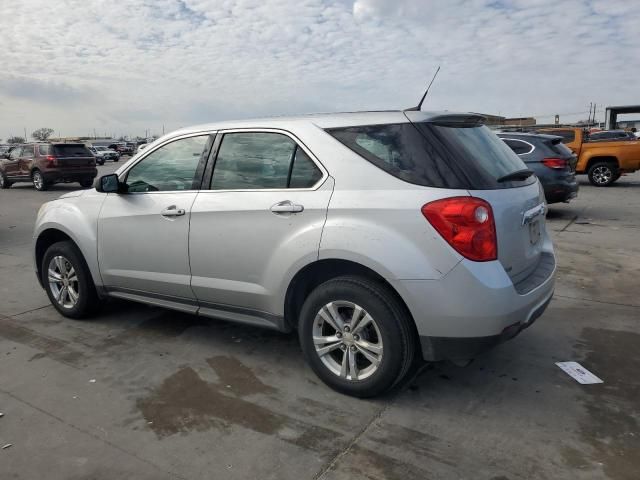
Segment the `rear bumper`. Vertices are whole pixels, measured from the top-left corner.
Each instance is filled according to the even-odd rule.
[[[68,170],[60,170],[48,171],[43,172],[44,180],[48,183],[70,182],[74,182],[89,178],[94,179],[97,175],[97,168],[91,167],[92,168],[87,168]]]
[[[574,178],[569,181],[562,181],[543,184],[543,187],[546,201],[548,204],[564,202],[567,202],[576,197],[579,189],[578,182]]]
[[[414,319],[421,342],[423,357],[427,361],[449,360],[469,360],[478,353],[514,336],[529,326],[544,312],[552,298],[555,284],[555,261],[552,250],[546,250],[546,257],[525,281],[527,288],[521,288],[520,282],[516,287],[498,261],[481,263],[464,260],[440,280],[410,280],[400,281],[398,287]]]

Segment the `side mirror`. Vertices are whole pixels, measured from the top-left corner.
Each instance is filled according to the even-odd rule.
[[[96,191],[104,193],[120,193],[122,189],[117,174],[108,174],[100,177],[96,185]]]

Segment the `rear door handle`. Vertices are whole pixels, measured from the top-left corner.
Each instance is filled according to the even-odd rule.
[[[271,211],[276,214],[289,213],[300,213],[305,209],[302,205],[291,203],[293,202],[286,200],[288,201],[283,201],[276,204],[271,207]]]
[[[183,209],[179,209],[174,205],[168,207],[161,212],[161,215],[167,217],[172,217],[181,216],[185,215],[186,211]]]

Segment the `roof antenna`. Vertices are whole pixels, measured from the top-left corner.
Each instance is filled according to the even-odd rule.
[[[428,93],[430,88],[434,81],[440,69],[439,65],[432,79],[427,88],[418,105],[414,107],[405,109],[404,111],[420,111],[423,103]]]

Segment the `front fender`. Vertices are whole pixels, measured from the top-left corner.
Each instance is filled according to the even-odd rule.
[[[35,269],[39,271],[39,266],[35,264],[37,240],[48,230],[57,230],[70,237],[80,250],[90,270],[95,286],[102,286],[102,281],[99,271],[97,252],[97,224],[100,210],[106,195],[90,190],[81,195],[55,200],[44,204],[39,211],[34,231],[34,244],[33,248]]]

